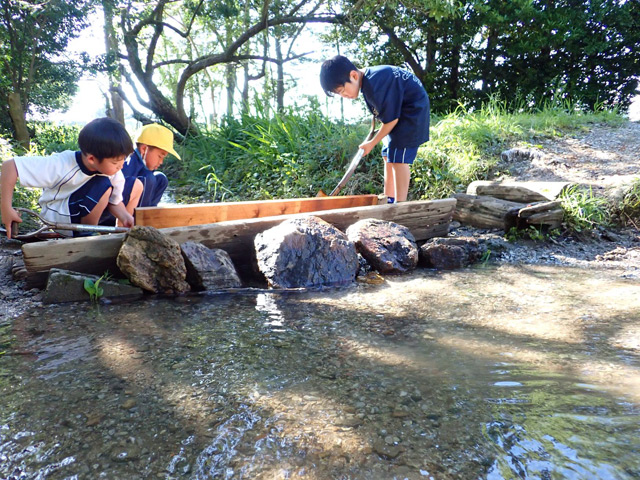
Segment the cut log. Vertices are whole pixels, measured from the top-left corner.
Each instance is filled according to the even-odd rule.
[[[255,235],[279,224],[286,219],[309,215],[315,215],[343,230],[356,221],[367,218],[379,218],[407,226],[418,242],[437,236],[446,236],[456,203],[455,199],[428,201],[416,201],[296,214],[228,221],[210,224],[160,229],[164,234],[180,243],[187,241],[199,242],[210,248],[221,248],[229,253],[242,279],[248,282],[257,272],[253,242]],[[40,287],[45,284],[48,271],[52,268],[62,268],[82,273],[102,275],[107,269],[116,275],[120,273],[115,262],[125,234],[113,234],[105,236],[78,238],[22,245],[23,256],[27,273],[27,286]]]
[[[479,228],[496,228],[505,229],[506,221],[507,217],[512,218],[518,211],[526,206],[526,204],[509,201],[496,198],[489,196],[482,196],[458,193],[453,195],[457,202],[456,209],[453,218],[463,224],[470,225]]]
[[[378,195],[355,195],[353,196],[302,198],[294,199],[214,203],[204,204],[180,205],[171,205],[155,207],[143,207],[135,209],[136,226],[151,226],[158,228],[180,227],[215,223],[240,219],[259,218],[288,214],[293,214],[365,206],[378,205]]]
[[[576,184],[568,182],[502,182],[480,181],[475,181],[468,185],[466,193],[470,195],[489,196],[505,200],[523,203],[540,202],[538,201],[546,202],[551,200],[555,200],[568,188]]]
[[[480,228],[498,228],[508,231],[513,227],[521,229],[533,226],[548,228],[558,228],[563,222],[564,212],[559,201],[551,202],[547,201],[528,204],[509,201],[488,196],[479,196],[459,193],[452,196],[457,200],[456,210],[453,218],[461,223]]]

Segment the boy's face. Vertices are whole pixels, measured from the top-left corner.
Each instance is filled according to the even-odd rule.
[[[164,160],[168,153],[168,152],[160,148],[146,145],[142,144],[139,148],[140,153],[144,162],[149,170],[153,171],[157,169],[162,165]]]
[[[335,89],[335,93],[340,96],[344,98],[355,100],[358,96],[360,88],[359,81],[359,76],[357,71],[353,70],[350,73],[350,81],[342,86],[340,86]]]
[[[124,162],[126,157],[125,155],[114,157],[105,158],[101,160],[90,154],[86,158],[86,164],[90,170],[99,172],[99,173],[110,176],[115,174],[123,168]]]

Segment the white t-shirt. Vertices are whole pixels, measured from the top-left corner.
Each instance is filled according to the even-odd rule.
[[[76,160],[76,151],[65,151],[44,157],[38,156],[32,156],[14,157],[20,183],[23,187],[34,187],[44,189],[39,201],[42,210],[41,214],[45,219],[55,222],[69,223],[71,220],[68,201],[70,196],[87,182],[95,175],[100,175],[108,177],[113,187],[109,200],[110,204],[120,204],[123,200],[122,194],[125,181],[123,174],[119,170],[115,175],[109,176],[98,173],[91,175],[86,174]]]

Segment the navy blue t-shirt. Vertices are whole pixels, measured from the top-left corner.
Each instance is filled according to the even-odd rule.
[[[361,91],[370,112],[382,123],[388,123],[398,118],[398,122],[389,135],[390,139],[390,148],[396,148],[417,147],[429,140],[430,105],[428,96],[419,79],[410,71],[394,66],[381,65],[367,68],[363,77]]]

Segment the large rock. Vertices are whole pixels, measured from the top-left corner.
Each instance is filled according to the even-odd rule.
[[[135,226],[127,234],[117,257],[117,264],[123,274],[127,276],[132,284],[152,293],[182,293],[190,290],[190,286],[186,281],[186,268],[179,244],[173,240],[165,236],[156,229],[148,226]]]
[[[230,257],[227,252],[221,249],[210,249],[200,243],[194,242],[186,242],[180,245],[184,256],[187,273],[186,281],[191,285],[193,290],[212,290],[235,287],[241,286],[241,282],[236,270]]]
[[[61,269],[53,268],[49,273],[47,285],[42,298],[43,303],[47,304],[82,301],[88,301],[92,298],[89,293],[85,288],[85,280],[89,279],[94,283],[100,279],[99,286],[102,290],[101,298],[129,297],[134,296],[140,296],[144,293],[140,288],[99,277],[95,275],[89,275]]]
[[[462,268],[478,261],[483,255],[487,247],[481,247],[477,240],[471,237],[456,237],[454,238],[438,238],[432,239],[425,243],[420,249],[420,265],[429,268],[433,268],[441,270],[450,270]]]
[[[357,222],[349,227],[346,232],[348,237],[356,246],[357,250],[371,265],[374,269],[383,274],[401,274],[415,268],[418,262],[418,251],[415,239],[408,228],[395,223],[378,219],[365,219]]]
[[[341,284],[353,282],[358,269],[357,250],[344,233],[318,217],[311,216],[287,221],[256,236],[254,241],[259,268],[266,278],[270,286],[278,288],[289,288]]]

